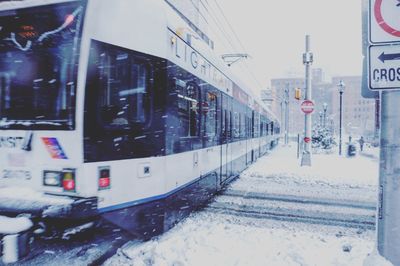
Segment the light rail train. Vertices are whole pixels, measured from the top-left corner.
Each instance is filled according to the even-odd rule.
[[[27,214],[36,226],[59,227],[86,222],[101,217],[144,238],[156,235],[170,228],[191,210],[200,207],[254,161],[276,145],[280,135],[279,121],[229,70],[224,64],[172,8],[162,0],[24,0],[20,1],[0,1],[0,215],[11,217]]]

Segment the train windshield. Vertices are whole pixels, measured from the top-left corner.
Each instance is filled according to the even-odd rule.
[[[74,1],[67,3],[6,11],[0,12],[0,129],[37,129],[41,130],[58,129],[72,130],[75,125],[75,92],[79,49],[84,10],[83,1]]]

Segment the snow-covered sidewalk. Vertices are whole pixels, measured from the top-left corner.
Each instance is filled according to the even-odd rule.
[[[373,253],[375,244],[375,231],[336,226],[243,217],[228,214],[211,212],[206,210],[193,214],[163,235],[145,243],[129,242],[116,255],[104,264],[109,265],[216,265],[220,266],[231,265],[283,265],[362,265],[369,254]],[[335,154],[323,154],[313,155],[311,167],[300,167],[300,163],[296,156],[296,147],[294,145],[287,147],[279,147],[250,167],[235,182],[230,185],[229,190],[256,193],[283,195],[290,195],[338,200],[361,202],[372,204],[376,203],[376,188],[378,181],[378,160],[372,156],[357,156],[352,158],[340,157]],[[391,265],[376,255],[368,265]],[[215,202],[223,201],[223,195],[220,199],[216,198]]]

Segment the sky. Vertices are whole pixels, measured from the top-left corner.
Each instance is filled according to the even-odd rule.
[[[305,70],[302,60],[302,55],[305,50],[305,36],[310,35],[311,50],[314,55],[313,68],[323,68],[327,76],[346,75],[361,75],[362,71],[361,11],[361,0],[337,0],[333,1],[309,0],[289,0],[283,1],[261,0],[234,1],[229,0],[208,0],[212,9],[217,9],[216,1],[222,10],[241,43],[235,47],[243,46],[245,50],[251,57],[246,64],[252,69],[254,76],[248,74],[251,78],[255,78],[263,85],[269,86],[269,79],[274,78],[286,77],[290,71],[298,76],[304,76]],[[243,63],[236,63],[234,68],[243,68]],[[224,26],[229,30],[229,24]],[[231,38],[236,40],[231,33]],[[219,20],[224,21],[220,16]]]

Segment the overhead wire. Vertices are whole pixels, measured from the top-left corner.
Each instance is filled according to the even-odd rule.
[[[233,44],[235,43],[233,40],[225,30],[223,24],[219,19],[218,16],[209,3],[207,2],[209,9],[208,8],[209,13],[208,14],[212,20],[213,20],[215,25],[222,34],[227,41],[227,44],[234,50],[232,51],[236,53],[240,50]],[[213,33],[217,33],[214,28],[210,28],[215,32]],[[203,0],[200,0],[205,7],[206,4],[204,4]],[[218,37],[218,33],[214,36]]]
[[[245,48],[243,44],[238,36],[235,31],[233,27],[227,18],[223,11],[221,7],[218,3],[217,0],[213,0],[213,1],[219,12],[222,16],[228,26],[229,30],[232,32],[234,37],[237,41],[242,50],[242,52],[247,53]],[[245,63],[246,67],[245,70],[249,73],[260,88],[264,87],[263,86],[254,73],[250,68],[249,64],[246,61]],[[228,39],[228,43],[231,43],[232,40],[230,38],[230,42]],[[240,66],[243,70],[243,66],[241,65]],[[209,5],[210,7],[212,6],[210,5]],[[199,0],[201,1],[203,0]]]

